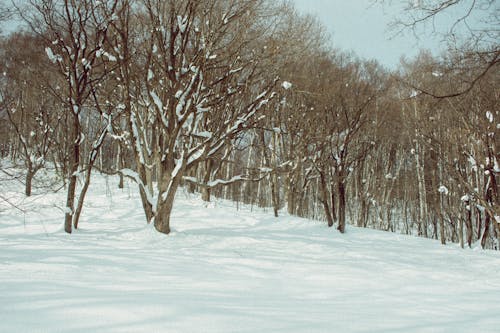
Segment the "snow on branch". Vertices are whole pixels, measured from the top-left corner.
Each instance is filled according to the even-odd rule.
[[[213,188],[219,186],[225,186],[244,181],[256,182],[260,181],[266,177],[270,172],[266,172],[265,174],[255,178],[253,178],[248,175],[237,175],[227,180],[221,179],[216,179],[212,181],[205,183],[200,182],[197,178],[187,176],[183,177],[183,180],[199,186],[205,188]]]
[[[146,198],[149,204],[153,207],[153,211],[156,211],[156,201],[154,197],[149,191],[146,186],[141,179],[139,175],[136,171],[126,168],[124,168],[117,171],[124,176],[133,180],[143,189],[146,196]]]

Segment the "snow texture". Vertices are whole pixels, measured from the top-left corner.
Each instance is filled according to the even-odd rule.
[[[498,332],[500,252],[474,250],[463,250],[454,245],[442,246],[437,241],[351,227],[342,235],[321,223],[289,216],[274,218],[270,212],[255,211],[224,201],[207,204],[181,190],[176,200],[172,218],[173,232],[168,236],[157,233],[151,225],[146,226],[135,184],[130,182],[122,191],[117,189],[118,178],[96,175],[90,188],[79,230],[68,236],[62,229],[64,191],[24,198],[20,184],[13,181],[2,181],[2,195],[16,204],[17,208],[0,199],[0,332],[148,332],[483,332]]]
[[[282,87],[286,90],[290,89],[291,87],[292,89],[292,83],[288,82],[289,81],[285,81],[282,83]]]

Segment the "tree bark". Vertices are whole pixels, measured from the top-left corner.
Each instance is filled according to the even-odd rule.
[[[295,193],[296,189],[292,178],[293,177],[290,173],[287,178],[287,211],[289,215],[295,215],[296,211],[295,207],[296,203],[296,197]]]
[[[89,165],[86,172],[84,184],[81,191],[80,190],[80,195],[77,204],[77,206],[73,215],[73,225],[74,229],[78,229],[79,218],[80,218],[83,207],[83,203],[90,184],[90,180],[92,167],[93,166]]]
[[[91,174],[93,166],[94,165],[106,137],[108,131],[107,126],[101,130],[100,135],[92,145],[92,147],[88,155],[88,162],[87,169],[85,175],[85,179],[84,184],[79,196],[76,209],[73,215],[73,225],[75,229],[77,229],[81,212],[83,208],[83,204],[91,181]]]
[[[279,190],[277,185],[278,179],[276,172],[274,170],[270,176],[271,178],[271,189],[272,201],[274,216],[277,217],[279,216],[278,211],[279,213]]]
[[[466,223],[467,243],[469,247],[470,249],[472,245],[473,234],[472,221],[472,209],[469,202],[467,202],[467,212]]]
[[[80,124],[78,114],[74,114],[72,109],[71,111],[73,116],[72,137],[72,144],[68,147],[71,147],[71,151],[69,154],[70,159],[69,172],[69,178],[66,204],[65,221],[65,232],[70,233],[72,232],[72,222],[74,210],[75,196],[77,181],[77,175],[80,162]]]
[[[137,168],[137,172],[141,181],[144,183],[140,184],[139,185],[139,189],[141,200],[147,223],[150,224],[154,216],[154,212],[152,203],[150,202],[148,198],[150,197],[147,192],[148,190],[145,183],[146,178],[146,174],[144,165],[138,163]]]
[[[427,220],[426,191],[425,184],[424,167],[421,163],[420,158],[420,149],[417,141],[415,148],[415,154],[417,177],[418,187],[419,209],[419,219],[418,224],[419,232],[419,236],[423,236],[426,238],[428,237],[427,228]]]
[[[331,213],[331,211],[328,203],[329,199],[327,187],[324,173],[320,171],[320,183],[322,198],[322,202],[324,209],[326,217],[327,217],[328,227],[332,227],[334,223]]]
[[[175,176],[173,180],[172,178],[172,183],[165,192],[159,192],[162,193],[158,198],[158,202],[157,209],[155,216],[154,225],[157,231],[165,234],[169,234],[171,230],[170,227],[170,219],[173,207],[175,196],[178,187],[179,181],[175,179],[179,178]]]
[[[28,168],[25,180],[25,194],[27,197],[31,196],[32,192],[32,181],[35,174],[35,173],[32,169],[32,167],[28,167]]]
[[[440,236],[440,240],[442,245],[446,245],[445,229],[444,224],[444,217],[442,211],[441,214],[439,216],[439,220]]]
[[[338,230],[342,233],[346,232],[345,231],[346,220],[345,222],[346,215],[345,217],[346,209],[345,187],[344,180],[340,176],[337,183],[338,191],[339,202],[338,209],[338,225],[337,230]]]
[[[159,232],[166,234],[169,234],[171,230],[170,227],[170,218],[173,207],[175,193],[170,191],[167,195],[164,201],[158,206],[154,223],[155,229]]]
[[[118,142],[117,150],[116,165],[116,169],[118,170],[122,170],[120,169],[124,168],[123,158],[122,149],[122,143],[120,142]],[[118,187],[119,189],[123,189],[124,187],[124,177],[123,173],[119,173],[119,182]]]
[[[213,165],[213,160],[209,159],[204,162],[205,166],[203,171],[204,173],[203,180],[203,184],[206,185],[210,180],[210,176],[212,171]],[[208,186],[202,186],[201,189],[201,197],[204,202],[210,202],[211,196],[211,188]]]
[[[186,161],[181,158],[181,159],[176,162],[173,157],[167,157],[167,160],[163,161],[161,167],[161,178],[158,179],[159,185],[159,192],[158,196],[154,222],[155,229],[160,232],[165,234],[169,234],[171,230],[170,227],[170,218],[173,207],[176,192],[181,182],[185,169],[185,165]],[[176,163],[182,163],[181,167],[176,169]]]
[[[485,214],[485,216],[484,231],[483,231],[481,239],[481,247],[484,249],[486,245],[487,240],[489,235],[490,224],[491,220],[490,215],[487,211]]]

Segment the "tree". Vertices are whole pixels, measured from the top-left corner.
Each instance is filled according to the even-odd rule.
[[[68,154],[69,161],[67,198],[65,216],[65,232],[72,233],[72,226],[77,227],[90,175],[90,170],[104,139],[108,126],[104,126],[104,130],[93,145],[95,149],[90,153],[85,185],[79,197],[79,201],[75,206],[77,178],[80,173],[81,155],[81,146],[85,139],[85,135],[82,131],[82,117],[86,112],[94,109],[98,103],[96,99],[99,82],[106,76],[106,69],[105,62],[114,60],[104,48],[108,37],[108,30],[113,19],[118,0],[108,1],[86,0],[79,1],[73,0],[49,0],[41,2],[29,1],[31,11],[27,13],[20,12],[20,14],[35,32],[44,38],[46,42],[45,51],[50,61],[57,65],[59,74],[66,84],[59,89],[53,88],[52,90],[65,106],[70,120],[69,140],[70,142]],[[110,115],[107,120],[111,120]]]
[[[338,218],[338,229],[341,233],[345,232],[347,200],[346,190],[348,177],[366,157],[368,153],[373,147],[373,138],[367,133],[371,118],[377,113],[376,104],[377,98],[382,88],[377,81],[379,74],[375,71],[371,71],[370,67],[340,55],[337,59],[324,58],[319,71],[318,79],[323,80],[319,91],[318,104],[309,113],[312,119],[315,130],[310,151],[310,160],[319,177],[321,200],[329,226],[333,226],[334,218]]]
[[[276,81],[268,75],[264,76],[264,81],[256,79],[264,73],[259,66],[258,39],[265,34],[267,26],[264,14],[269,8],[263,0],[230,1],[215,0],[207,1],[156,1],[144,0],[139,6],[145,11],[140,14],[141,28],[146,37],[140,57],[144,75],[134,83],[137,87],[135,98],[130,102],[129,123],[139,173],[128,173],[139,183],[148,222],[154,217],[155,228],[162,233],[170,233],[170,217],[176,192],[188,170],[200,163],[215,157],[225,146],[254,121],[272,96],[272,89]],[[155,201],[151,188],[147,191],[145,183],[146,170],[154,168],[158,186]]]
[[[440,35],[448,42],[448,48],[455,56],[454,62],[450,64],[449,71],[460,72],[456,79],[461,83],[452,90],[446,90],[438,93],[432,90],[415,87],[422,92],[437,98],[444,98],[455,97],[469,92],[478,81],[482,80],[487,73],[496,70],[500,61],[500,34],[498,30],[499,12],[495,0],[478,0],[474,1],[460,0],[443,0],[437,1],[427,0],[405,1],[405,6],[402,12],[402,17],[393,23],[394,28],[404,31],[409,29],[417,36],[421,34],[424,28],[431,27],[433,33]],[[379,0],[379,2],[384,3],[392,1]],[[444,26],[443,29],[436,28]],[[471,62],[475,63],[472,67]]]
[[[2,2],[1,4],[0,2],[0,23],[2,23],[8,20],[12,17],[12,8],[7,4]]]
[[[1,91],[2,109],[6,114],[16,141],[20,147],[18,156],[23,160],[26,169],[25,186],[25,196],[31,196],[33,176],[45,165],[51,147],[54,143],[52,138],[54,131],[59,130],[59,124],[56,100],[51,96],[47,83],[54,69],[43,54],[37,51],[42,48],[43,40],[27,33],[15,33],[3,42],[1,46],[4,51],[2,70],[4,74],[3,84]]]

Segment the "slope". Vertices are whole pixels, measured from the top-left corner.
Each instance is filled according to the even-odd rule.
[[[207,204],[182,191],[177,198],[172,220],[174,229],[169,237],[156,233],[152,227],[145,225],[139,200],[133,183],[123,190],[116,189],[116,178],[97,176],[91,188],[79,231],[67,236],[62,229],[64,193],[36,194],[30,199],[23,199],[21,186],[12,181],[3,183],[2,195],[18,208],[4,202],[0,203],[0,332],[362,332],[495,332],[499,330],[500,294],[500,254],[496,252],[461,249],[455,246],[442,246],[435,241],[351,227],[342,235],[320,223],[288,216],[274,218],[268,213],[244,207],[237,210],[233,203],[223,201]]]

